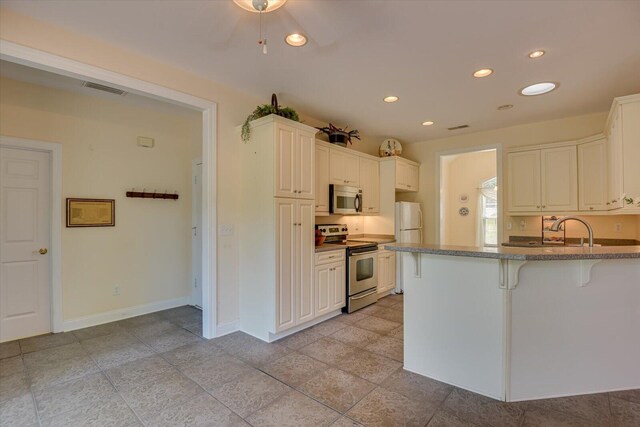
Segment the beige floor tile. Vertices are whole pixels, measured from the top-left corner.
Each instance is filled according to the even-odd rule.
[[[172,405],[163,409],[151,419],[147,422],[147,426],[160,427],[186,426],[195,427],[206,426],[235,427],[250,426],[246,422],[210,395],[207,393],[203,392],[187,401],[178,405]]]
[[[464,390],[455,388],[444,402],[443,407],[458,418],[484,426],[519,426],[523,418],[525,404],[515,403],[507,403],[499,401]]]
[[[356,422],[345,416],[344,416],[335,421],[332,425],[331,423],[331,427],[363,427],[362,425]]]
[[[339,367],[344,370],[374,383],[380,383],[390,376],[394,372],[402,366],[402,363],[396,361],[383,356],[378,355],[365,350],[359,350],[358,352],[352,353],[346,357],[340,359]]]
[[[101,427],[105,426],[114,427],[125,427],[141,425],[139,421],[135,415],[120,396],[115,395],[110,398],[96,402],[88,407],[75,408],[67,412],[48,418],[42,418],[42,427],[67,427],[71,426],[94,427]]]
[[[297,352],[293,352],[264,366],[263,371],[293,388],[305,382],[328,368],[328,365],[323,363],[303,354]]]
[[[346,326],[343,322],[340,321],[335,318],[331,319],[323,322],[312,327],[313,330],[325,336],[330,335]]]
[[[431,419],[427,425],[429,427],[475,427],[477,424],[457,418],[456,416],[446,410],[440,409],[436,413]]]
[[[398,303],[399,302],[395,300],[386,296],[377,300],[377,305],[385,307],[390,307],[393,305]]]
[[[0,378],[20,373],[25,371],[25,367],[21,356],[13,356],[13,357],[2,359],[0,359]]]
[[[387,309],[383,306],[377,304],[377,303],[368,306],[358,311],[359,312],[365,315],[370,316],[374,315]]]
[[[387,308],[376,313],[374,316],[380,318],[401,324],[403,323],[404,319],[403,315],[403,311],[399,310],[394,310],[392,306],[391,308]]]
[[[289,348],[297,350],[314,342],[325,336],[312,328],[309,328],[291,335],[275,342],[279,344],[283,345]]]
[[[574,415],[579,418],[600,420],[604,422],[610,419],[609,399],[607,394],[595,394],[549,399],[538,400],[529,402],[530,406],[535,406],[544,409],[552,410],[569,414]]]
[[[115,389],[102,373],[96,373],[78,379],[63,383],[34,392],[34,396],[39,414],[41,418],[49,418],[58,414],[82,407],[87,407],[117,395]]]
[[[165,352],[186,345],[202,342],[202,339],[194,334],[184,329],[175,326],[172,328],[160,333],[143,338],[141,340],[152,348],[157,352]]]
[[[228,382],[255,371],[256,369],[235,357],[227,355],[223,355],[215,357],[209,358],[199,363],[192,364],[182,369],[183,374],[192,379],[207,391],[213,390]]]
[[[261,367],[291,352],[292,350],[284,346],[274,343],[259,342],[257,343],[252,343],[247,346],[235,355],[255,367]]]
[[[266,406],[283,394],[291,390],[291,388],[269,376],[256,370],[248,374],[233,381],[227,383],[210,392],[211,394],[223,404],[242,417],[245,418],[254,412]]]
[[[3,377],[0,381],[0,403],[11,400],[22,395],[31,393],[30,392],[29,382],[25,372],[17,372],[17,373]]]
[[[374,384],[343,371],[335,368],[331,368],[314,377],[299,387],[299,390],[339,412],[344,413],[352,407],[376,387]]]
[[[363,348],[383,337],[382,335],[372,331],[348,325],[344,328],[339,330],[328,337],[344,343],[350,345]]]
[[[640,389],[635,389],[637,390],[629,390],[609,393],[610,397],[614,397],[625,400],[631,401],[636,403],[640,403]]]
[[[537,427],[541,426],[550,427],[594,427],[603,425],[601,421],[579,418],[574,415],[536,407],[533,406],[525,410],[523,427]]]
[[[353,326],[355,326],[383,334],[387,333],[401,325],[399,322],[395,322],[387,320],[373,316],[371,316],[358,322]]]
[[[73,331],[73,333],[77,339],[81,341],[93,338],[101,337],[109,335],[116,333],[121,333],[125,330],[120,324],[116,322],[112,322],[96,326],[81,329]]]
[[[94,361],[103,369],[108,369],[154,354],[153,350],[134,336],[127,333],[113,333],[113,334],[85,340],[80,343],[86,350]]]
[[[4,343],[0,343],[0,359],[3,359],[17,356],[21,354],[21,350],[20,348],[19,341],[13,341]]]
[[[133,317],[119,321],[118,324],[128,329],[134,328],[142,325],[162,322],[166,319],[159,313],[151,313],[149,314]]]
[[[338,363],[343,359],[356,351],[356,348],[328,338],[323,338],[301,349],[300,352],[325,363],[334,365]]]
[[[340,322],[352,325],[359,321],[360,321],[370,316],[366,315],[368,314],[362,313],[361,311],[357,311],[349,314],[345,313],[335,317],[334,319]]]
[[[32,389],[41,389],[59,383],[79,378],[99,371],[100,369],[96,363],[87,356],[85,352],[78,343],[27,354],[24,357],[24,361],[31,383]]]
[[[398,339],[403,340],[404,338],[404,326],[402,325],[398,327],[394,329],[393,329],[387,333],[387,336]]]
[[[73,343],[78,341],[75,335],[71,332],[64,332],[66,333],[47,334],[20,340],[20,346],[23,353],[28,353],[65,345]]]
[[[23,359],[27,370],[54,365],[61,361],[81,357],[88,357],[88,354],[79,342],[61,346],[40,351],[33,352],[23,355]]]
[[[296,391],[291,391],[264,408],[256,412],[247,419],[252,426],[259,427],[317,427],[326,426],[330,424],[340,416],[338,413]]]
[[[408,398],[423,402],[428,402],[437,405],[441,404],[453,390],[453,386],[407,371],[403,369],[399,369],[386,379],[381,385],[384,388],[403,395]]]
[[[420,403],[393,392],[381,388],[377,388],[368,395],[346,414],[347,416],[366,426],[376,427],[407,426],[405,427],[420,426],[424,426],[436,411],[436,407],[427,403]]]
[[[261,342],[263,342],[259,339],[249,335],[242,332],[235,332],[215,339],[212,341],[226,352],[230,354],[234,355],[242,351],[250,345]]]
[[[614,424],[620,426],[640,426],[640,403],[638,403],[620,399],[613,397],[611,400],[611,412],[613,416]]]
[[[149,382],[157,381],[168,375],[177,373],[177,370],[163,358],[157,355],[152,356],[138,359],[107,370],[106,369],[105,373],[113,385],[119,389],[127,388],[148,383]]]
[[[36,411],[31,393],[28,393],[4,402],[0,403],[0,427],[34,427],[39,425]]]
[[[388,336],[384,336],[379,339],[366,346],[365,348],[370,351],[377,354],[385,356],[402,363],[404,361],[403,352],[403,348],[404,344],[402,340],[399,340]]]
[[[202,316],[202,311],[193,306],[186,305],[166,310],[159,312],[160,316],[167,319],[173,319],[186,316],[193,315],[197,315]]]
[[[143,422],[151,420],[165,408],[171,405],[179,405],[192,399],[197,395],[202,392],[201,388],[191,380],[176,372],[165,376],[160,380],[138,385],[131,386],[120,390],[120,394]]]
[[[212,341],[203,341],[177,348],[161,354],[161,356],[173,365],[179,368],[184,368],[193,364],[201,362],[210,358],[224,355],[224,352]]]

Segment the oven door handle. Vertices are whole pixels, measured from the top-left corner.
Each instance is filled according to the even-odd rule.
[[[377,249],[367,251],[359,252],[353,252],[348,255],[351,257],[357,257],[361,255],[363,255],[372,254],[378,252],[378,248],[375,248]]]
[[[376,293],[377,292],[377,288],[374,289],[368,293],[357,297],[350,297],[351,300],[358,300],[372,295]]]

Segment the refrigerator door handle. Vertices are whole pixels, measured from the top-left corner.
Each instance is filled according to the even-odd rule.
[[[423,225],[423,218],[421,209],[418,210],[419,214],[419,229],[422,229]]]

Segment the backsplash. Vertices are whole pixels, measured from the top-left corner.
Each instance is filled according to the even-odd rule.
[[[640,215],[599,215],[601,216],[576,215],[588,222],[593,229],[595,238],[620,239],[636,239],[640,236],[638,228],[640,225]],[[503,241],[508,241],[510,236],[541,236],[541,216],[519,217],[515,217],[505,216],[504,225]],[[579,238],[587,235],[586,228],[581,224],[574,221],[566,222],[566,236],[571,238],[575,237]],[[509,222],[511,222],[512,230],[507,229]],[[619,225],[619,232],[615,227]],[[524,221],[524,226],[522,227],[522,221]]]
[[[316,224],[347,224],[348,229],[350,234],[364,234],[364,216],[348,215],[330,215],[328,216],[316,216],[315,219]]]

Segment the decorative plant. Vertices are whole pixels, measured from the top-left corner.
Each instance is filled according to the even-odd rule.
[[[343,129],[337,127],[330,123],[328,127],[316,127],[319,131],[323,132],[329,136],[330,142],[347,142],[352,145],[352,138],[360,139],[359,131],[355,130],[347,131],[348,125]]]
[[[639,207],[640,207],[640,196],[632,197],[626,196],[626,194],[622,194],[621,198],[626,204],[630,205],[634,205],[634,204]]]
[[[250,140],[251,130],[250,122],[257,119],[264,117],[271,114],[275,114],[288,119],[300,122],[299,116],[296,111],[289,107],[282,107],[278,105],[276,96],[274,93],[272,96],[271,104],[258,105],[254,111],[247,117],[241,128],[241,137],[244,143]]]

